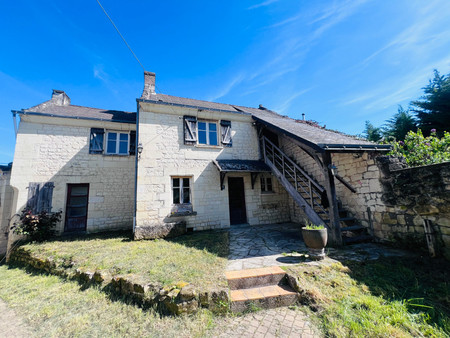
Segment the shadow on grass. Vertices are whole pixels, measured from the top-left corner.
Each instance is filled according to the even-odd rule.
[[[372,294],[390,300],[403,301],[407,306],[409,312],[413,313],[424,312],[430,317],[430,321],[443,329],[450,336],[450,263],[444,259],[434,259],[416,256],[410,257],[384,257],[377,260],[360,262],[352,261],[342,262],[352,270],[349,274],[354,280],[367,286]]]
[[[225,230],[211,230],[209,231],[205,231],[188,233],[178,237],[167,239],[167,241],[180,244],[189,247],[207,251],[218,256],[223,258],[227,258],[229,254],[229,232]]]

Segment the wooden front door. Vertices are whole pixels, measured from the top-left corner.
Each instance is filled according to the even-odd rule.
[[[65,228],[65,232],[85,231],[87,223],[88,202],[89,192],[89,184],[68,184],[68,188],[66,208]]]
[[[247,223],[246,210],[245,200],[244,181],[242,177],[229,177],[228,180],[229,209],[230,215],[230,225]]]

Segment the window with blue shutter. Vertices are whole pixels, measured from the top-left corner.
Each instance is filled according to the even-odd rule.
[[[53,193],[54,183],[52,182],[38,183],[33,182],[29,183],[28,192],[27,209],[31,210],[34,215],[43,211],[47,212],[51,212],[52,206],[52,197]]]

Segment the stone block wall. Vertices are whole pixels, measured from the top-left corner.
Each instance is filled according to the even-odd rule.
[[[10,185],[10,171],[4,171],[0,170],[0,258],[6,253],[8,236],[9,220],[10,222],[12,204],[13,200],[13,191]]]
[[[87,232],[94,232],[119,229],[132,229],[133,220],[134,198],[135,156],[120,156],[96,154],[89,154],[90,127],[103,128],[107,130],[122,131],[135,130],[135,125],[131,124],[84,120],[67,119],[39,116],[23,115],[21,121],[17,137],[13,168],[11,176],[11,185],[17,189],[17,198],[15,212],[19,212],[26,206],[28,195],[28,187],[30,182],[54,182],[52,205],[52,211],[63,210],[62,220],[56,229],[61,234],[64,230],[64,224],[67,193],[67,184],[89,183],[89,200],[88,209]]]
[[[188,229],[201,230],[230,227],[228,193],[228,177],[243,177],[244,181],[247,218],[249,224],[261,224],[288,221],[289,217],[286,192],[274,182],[274,194],[261,194],[259,176],[252,190],[250,173],[228,173],[225,179],[225,189],[221,191],[219,171],[212,161],[216,159],[233,159],[256,160],[260,158],[256,129],[252,124],[253,120],[250,115],[182,108],[174,106],[170,107],[140,102],[138,139],[143,146],[143,151],[138,164],[138,187],[137,196],[136,231],[139,232],[141,227],[154,227],[166,223],[185,221]],[[229,120],[231,124],[233,147],[193,145],[184,145],[183,116],[188,115],[212,121]],[[191,181],[191,200],[194,213],[192,215],[172,217],[172,177],[189,177]]]
[[[421,246],[427,248],[424,230],[424,220],[431,221],[431,230],[433,234],[436,252],[443,254],[450,259],[450,162],[412,168],[405,168],[397,158],[389,157],[379,157],[377,161],[382,173],[381,181],[382,187],[382,200],[386,207],[384,211],[379,214],[382,224],[382,229],[377,233],[378,237],[389,240],[394,239],[412,247]]]

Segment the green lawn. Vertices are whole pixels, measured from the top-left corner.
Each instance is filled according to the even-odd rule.
[[[159,283],[165,286],[177,285],[186,283],[191,284],[199,289],[207,289],[227,286],[224,273],[227,262],[228,248],[228,232],[219,232],[205,231],[182,236],[169,240],[133,241],[128,233],[105,235],[92,235],[75,238],[57,239],[42,243],[25,244],[21,248],[29,252],[34,256],[46,259],[51,258],[58,266],[73,270],[78,268],[91,271],[97,270],[113,275],[125,275],[142,282]]]
[[[450,336],[450,265],[447,261],[418,258],[385,258],[375,261],[335,263],[318,267],[309,265],[299,265],[286,269],[291,274],[297,276],[302,289],[303,303],[311,309],[311,313],[318,321],[327,336],[336,337],[416,337],[421,336],[446,337]]]
[[[138,307],[113,298],[105,293],[94,287],[82,289],[78,283],[70,281],[65,281],[55,276],[27,272],[21,269],[4,266],[0,266],[0,298],[7,302],[8,306],[21,316],[30,327],[34,335],[40,337],[122,337],[126,336],[137,337],[147,336],[154,337],[201,337],[210,335],[209,331],[217,327],[217,322],[221,318],[213,316],[211,312],[203,310],[192,316],[161,317],[152,310],[145,311]]]

